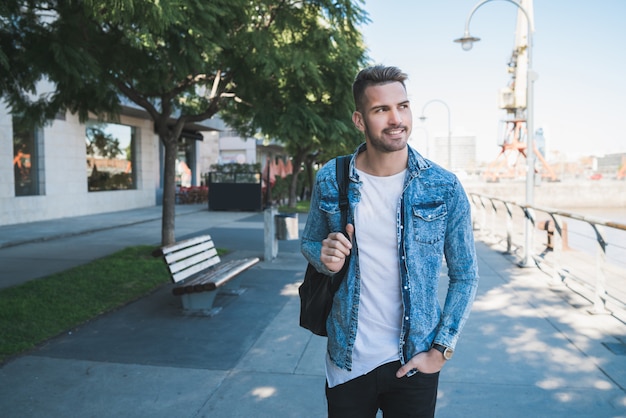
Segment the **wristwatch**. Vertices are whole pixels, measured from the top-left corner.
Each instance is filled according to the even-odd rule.
[[[447,360],[449,360],[453,357],[454,351],[454,350],[448,347],[444,346],[440,344],[434,343],[432,347],[442,353],[443,357]]]

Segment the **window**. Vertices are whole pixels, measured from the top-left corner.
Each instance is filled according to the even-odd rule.
[[[39,194],[38,167],[38,151],[36,134],[36,130],[34,126],[25,122],[22,118],[17,117],[13,117],[13,144],[14,156],[13,161],[15,188],[15,196],[26,196]]]
[[[135,144],[135,128],[123,125],[89,121],[86,126],[86,146],[88,187],[88,191],[124,190],[136,188],[134,156]]]
[[[191,187],[192,183],[192,170],[194,158],[193,148],[194,141],[181,138],[178,145],[176,164],[176,185],[182,187]]]

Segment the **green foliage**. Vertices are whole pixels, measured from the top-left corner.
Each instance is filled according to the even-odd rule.
[[[355,26],[364,20],[364,12],[351,2],[322,0],[293,3],[268,0],[247,1],[243,0],[162,0],[158,2],[123,0],[52,1],[46,0],[6,0],[0,10],[0,45],[3,53],[0,57],[0,95],[7,96],[14,107],[21,111],[49,110],[46,115],[63,107],[75,110],[85,119],[88,111],[114,113],[118,110],[120,93],[140,106],[201,120],[215,114],[226,100],[231,101],[235,94],[254,107],[266,102],[251,99],[263,98],[262,93],[245,99],[238,91],[248,92],[271,80],[269,89],[307,80],[311,87],[307,100],[331,103],[334,92],[319,88],[328,81],[324,75],[328,64],[346,63],[361,55],[363,49],[354,45],[361,40]],[[57,85],[53,93],[32,101],[19,90],[31,92],[42,75]],[[321,120],[305,124],[316,131]]]
[[[304,166],[309,171],[315,162],[325,162],[336,155],[350,153],[363,140],[361,133],[352,124],[351,117],[354,107],[351,90],[352,82],[357,72],[366,62],[365,50],[358,25],[367,21],[366,13],[358,7],[358,2],[334,2],[336,7],[329,13],[323,7],[331,7],[329,2],[316,2],[304,2],[300,8],[293,10],[278,23],[259,33],[250,33],[249,40],[240,44],[245,61],[252,64],[263,82],[259,84],[243,84],[237,86],[237,95],[241,100],[226,103],[221,114],[225,121],[245,136],[252,136],[258,131],[285,144],[287,152],[293,157],[294,167]],[[290,183],[288,193],[290,206],[295,206],[299,186],[297,180]],[[282,195],[283,190],[273,190],[273,197]],[[312,178],[308,177],[307,182],[311,188]],[[298,176],[300,170],[294,170],[294,176]]]
[[[216,173],[231,174],[231,173],[238,174],[256,174],[261,172],[261,163],[226,163],[224,164],[215,164],[211,165],[211,170]]]
[[[315,152],[323,148],[341,149],[346,144],[351,150],[359,142],[359,136],[354,134],[351,119],[353,108],[351,89],[352,80],[365,61],[364,48],[357,25],[366,21],[365,13],[351,2],[337,2],[332,13],[324,13],[323,7],[330,2],[305,2],[300,8],[290,10],[288,16],[279,15],[282,19],[261,33],[250,33],[249,42],[239,44],[247,62],[253,63],[264,83],[238,85],[237,94],[242,100],[227,103],[223,115],[224,119],[246,136],[251,136],[257,131],[285,143],[290,154]]]
[[[94,156],[99,156],[105,158],[115,158],[122,153],[118,139],[111,135],[106,133],[100,128],[97,126],[88,126],[86,129],[86,139],[87,143],[86,147],[87,155]]]
[[[112,310],[140,297],[169,281],[169,274],[162,260],[151,255],[153,246],[138,246],[128,248],[112,255],[72,269],[14,287],[0,290],[0,363],[11,356],[32,348],[50,338],[75,327],[96,316]]]
[[[88,190],[91,191],[125,190],[133,188],[133,181],[132,174],[128,173],[118,173],[112,174],[108,172],[98,171],[95,165],[88,179]]]
[[[207,174],[207,179],[206,184],[215,183],[252,183],[256,184],[261,182],[261,163],[242,163],[226,163],[224,164],[215,164],[211,165],[212,172]]]
[[[345,125],[352,110],[350,88],[353,77],[364,60],[364,48],[357,25],[367,21],[366,14],[358,7],[359,1],[338,1],[322,0],[293,3],[268,0],[245,1],[241,0],[163,0],[156,2],[125,0],[94,0],[82,1],[6,0],[0,10],[0,95],[6,97],[14,110],[43,122],[65,107],[77,112],[85,121],[89,111],[114,117],[120,106],[120,94],[156,115],[178,113],[193,122],[209,118],[223,107],[242,112],[229,118],[240,130],[257,131],[291,142],[304,142],[311,147],[344,142],[348,133]],[[24,93],[35,91],[35,84],[44,75],[57,87],[49,94],[33,98]]]
[[[291,181],[292,175],[288,175],[286,178],[276,177],[275,182],[271,190],[271,195],[273,200],[281,202],[288,199],[289,193],[289,185]]]
[[[228,44],[234,22],[241,19],[246,1],[238,0],[187,1],[167,0],[152,2],[127,0],[67,1],[8,0],[12,7],[6,6],[1,9],[0,44],[6,52],[6,72],[0,73],[0,95],[7,96],[11,107],[19,113],[28,113],[42,121],[49,118],[61,108],[68,108],[79,113],[85,121],[89,111],[99,114],[115,114],[119,109],[121,94],[140,106],[169,116],[178,111],[185,115],[196,115],[206,112],[209,101],[196,94],[194,86],[211,86],[216,72],[222,67],[220,54]],[[26,96],[23,92],[33,92],[35,84],[43,75],[56,85],[52,93],[36,99]],[[222,86],[217,93],[225,92],[226,86]]]
[[[364,60],[364,48],[357,26],[366,21],[366,13],[358,7],[362,0],[309,0],[294,2],[270,0],[83,0],[3,0],[0,10],[0,94],[10,106],[12,113],[41,124],[53,119],[58,111],[66,109],[78,114],[81,121],[86,121],[91,111],[100,118],[115,121],[123,103],[133,103],[146,111],[154,121],[155,131],[165,147],[162,244],[171,243],[174,237],[175,171],[176,144],[182,131],[188,124],[203,121],[224,109],[225,119],[240,131],[258,132],[283,140],[299,167],[305,156],[321,149],[353,148],[354,130],[350,125],[351,97],[349,89],[355,73]],[[37,82],[45,77],[51,84],[51,90],[34,95]]]
[[[302,201],[298,201],[295,207],[284,206],[280,206],[278,210],[279,210],[280,213],[308,213],[310,210],[310,201],[308,200],[300,200]]]
[[[281,202],[286,201],[289,197],[290,192],[290,188],[292,184],[293,178],[293,174],[289,174],[284,178],[277,176],[273,187],[271,191],[273,199]],[[308,185],[306,181],[302,176],[298,176],[296,180],[295,189],[295,193],[298,198],[304,197],[304,190]]]

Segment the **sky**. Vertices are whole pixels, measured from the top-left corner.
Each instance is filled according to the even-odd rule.
[[[478,8],[470,22],[470,35],[481,38],[468,52],[452,41],[463,36],[466,19],[478,0],[365,0],[362,5],[371,22],[361,27],[371,61],[376,64],[397,66],[409,75],[407,89],[413,112],[413,140],[424,142],[426,137],[447,136],[448,112],[443,104],[436,102],[423,106],[430,100],[444,101],[450,110],[450,122],[453,135],[474,135],[477,141],[477,161],[488,162],[494,160],[500,151],[498,144],[506,112],[498,108],[498,92],[509,84],[511,77],[507,72],[507,66],[514,48],[518,7],[504,0],[492,0]],[[626,0],[534,0],[533,5],[534,24],[532,69],[539,76],[534,85],[534,129],[542,128],[547,144],[547,159],[554,161],[571,161],[587,155],[598,156],[626,151],[626,48],[623,28],[626,20]],[[427,121],[419,121],[423,109]]]

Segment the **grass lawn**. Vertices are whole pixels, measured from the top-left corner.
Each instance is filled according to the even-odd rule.
[[[284,213],[308,213],[310,208],[310,201],[308,200],[304,200],[302,201],[298,201],[296,204],[296,208],[291,208],[287,206],[280,206],[279,208],[279,212]]]
[[[153,257],[151,253],[155,248],[151,246],[130,247],[106,257],[78,267],[46,277],[30,281],[18,286],[0,290],[0,364],[10,358],[33,348],[49,339],[75,327],[97,316],[120,307],[147,294],[169,281],[168,271],[162,259]]]

